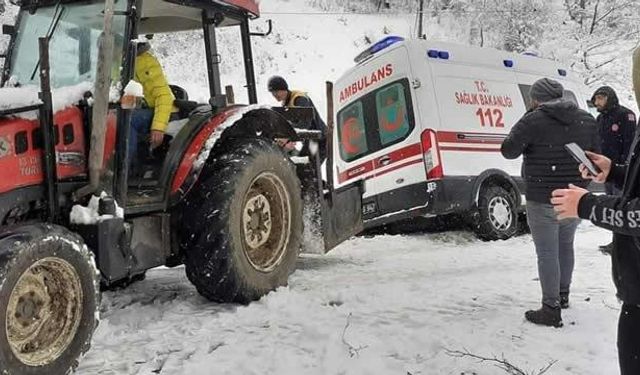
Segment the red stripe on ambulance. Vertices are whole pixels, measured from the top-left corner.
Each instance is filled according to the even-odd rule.
[[[338,178],[341,183],[366,175],[365,179],[373,178],[407,167],[423,162],[422,158],[400,163],[405,160],[422,154],[422,147],[420,143],[416,143],[404,147],[387,154],[360,164],[341,172],[338,169]],[[458,132],[450,132],[442,131],[437,133],[438,147],[440,151],[481,152],[500,152],[500,146],[506,136],[505,134]],[[383,170],[379,170],[391,165],[395,166]]]

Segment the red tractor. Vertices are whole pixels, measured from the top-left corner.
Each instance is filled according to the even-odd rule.
[[[129,283],[153,267],[185,265],[187,276],[201,294],[212,301],[247,303],[286,283],[301,249],[303,194],[314,196],[320,208],[324,246],[327,251],[361,229],[361,185],[332,189],[332,169],[327,170],[327,182],[322,182],[318,155],[307,155],[308,163],[295,165],[275,140],[307,142],[322,138],[319,132],[303,130],[312,110],[257,107],[249,22],[259,16],[258,0],[24,0],[15,26],[2,27],[11,40],[5,59],[0,92],[0,334],[0,374],[65,374],[73,369],[81,355],[88,350],[97,321],[101,289]],[[144,174],[133,176],[129,170],[131,105],[119,100],[133,76],[139,35],[201,29],[206,53],[210,99],[208,103],[192,102],[180,86],[172,86],[179,117],[177,130],[143,160]],[[239,27],[250,106],[234,105],[221,90],[216,31],[224,27]],[[329,135],[326,147],[332,147]]]

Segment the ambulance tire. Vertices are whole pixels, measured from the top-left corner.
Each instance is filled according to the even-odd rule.
[[[185,263],[187,276],[199,293],[206,298],[216,302],[248,303],[287,283],[289,275],[294,271],[301,246],[303,225],[302,214],[302,198],[300,184],[293,165],[271,141],[259,139],[245,140],[227,148],[225,152],[213,159],[209,169],[216,173],[206,173],[206,179],[194,187],[196,196],[190,210],[184,217],[190,232],[185,249]]]
[[[513,195],[501,186],[491,185],[484,188],[480,193],[477,212],[475,216],[474,231],[479,238],[485,241],[504,240],[513,237],[517,232],[519,227],[518,222],[519,220]]]
[[[100,304],[99,275],[96,269],[93,253],[89,251],[80,237],[64,228],[46,224],[34,224],[17,229],[0,240],[0,333],[0,374],[40,375],[57,374],[69,374],[76,368],[80,357],[88,351],[94,331],[98,324],[98,309]]]

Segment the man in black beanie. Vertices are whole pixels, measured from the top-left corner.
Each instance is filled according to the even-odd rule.
[[[309,107],[313,108],[313,117],[309,124],[300,124],[300,127],[309,130],[318,130],[322,131],[323,139],[326,134],[326,125],[320,116],[312,101],[306,93],[298,90],[290,90],[288,84],[285,79],[279,76],[272,76],[268,82],[268,90],[277,101],[281,102],[283,107]],[[320,156],[323,160],[326,154],[323,146],[319,148]],[[305,146],[300,155],[306,155],[309,151],[308,146]],[[281,144],[286,148],[288,148],[288,144]],[[324,141],[321,141],[321,145],[324,145]]]
[[[563,98],[564,88],[559,82],[545,78],[535,82],[530,91],[532,107],[513,127],[503,143],[501,150],[504,157],[512,160],[523,154],[523,177],[525,184],[527,218],[535,246],[538,262],[538,270],[542,293],[542,308],[525,312],[526,320],[536,324],[558,327],[562,327],[561,308],[569,308],[569,294],[574,262],[574,252],[573,245],[575,233],[579,219],[558,220],[550,201],[552,191],[559,188],[566,188],[571,184],[585,188],[588,182],[583,179],[577,169],[578,164],[564,148],[565,144],[573,142],[590,151],[599,151],[600,147],[595,119],[588,113],[578,108],[577,103]]]
[[[309,130],[320,130],[324,132],[326,129],[326,125],[320,116],[312,101],[306,93],[298,90],[290,90],[288,84],[285,79],[279,76],[272,76],[268,82],[268,90],[276,100],[282,103],[283,107],[312,107],[314,110],[314,116],[309,126]]]

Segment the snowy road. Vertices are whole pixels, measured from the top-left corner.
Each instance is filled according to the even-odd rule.
[[[539,288],[533,247],[529,236],[493,243],[480,243],[470,234],[461,232],[404,236],[385,236],[355,239],[326,256],[303,255],[289,285],[246,307],[209,303],[197,294],[186,278],[183,268],[152,270],[146,280],[124,291],[106,293],[103,298],[102,321],[95,335],[92,349],[80,363],[79,374],[389,374],[506,374],[491,363],[448,355],[447,350],[465,350],[478,355],[503,358],[521,369],[535,374],[552,361],[557,361],[546,374],[617,375],[615,336],[618,307],[610,277],[610,260],[596,250],[598,244],[606,242],[610,235],[588,224],[579,229],[571,308],[563,313],[565,328],[559,329],[534,326],[523,321],[525,309],[538,306]]]

